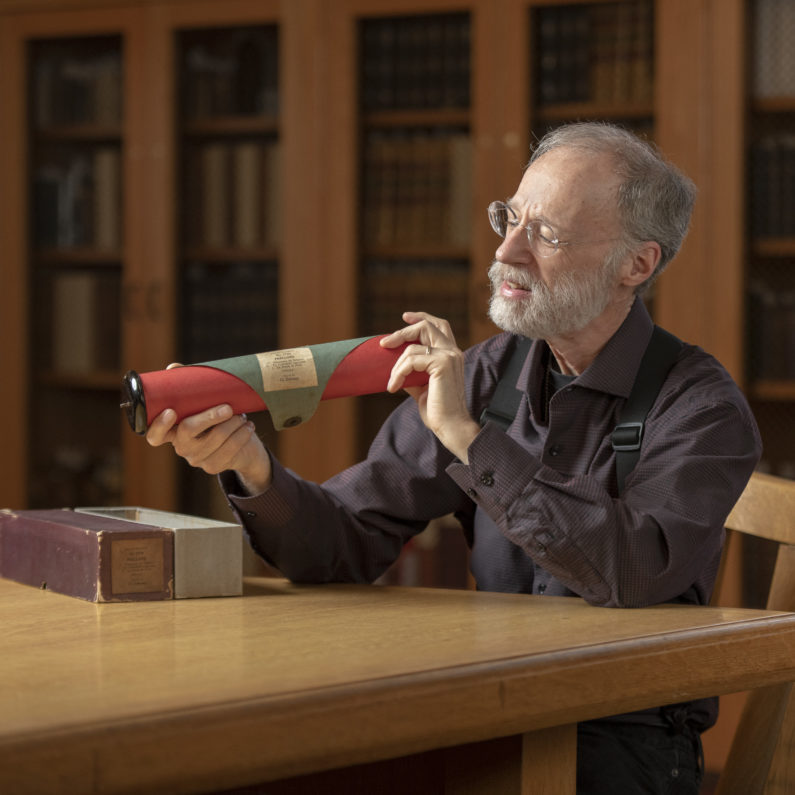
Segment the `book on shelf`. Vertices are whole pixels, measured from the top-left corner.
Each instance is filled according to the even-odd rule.
[[[783,289],[760,280],[754,280],[750,287],[749,298],[749,310],[750,342],[748,354],[749,362],[749,371],[754,379],[763,380],[795,380],[795,283],[788,289]]]
[[[266,248],[274,248],[280,245],[282,238],[283,215],[282,210],[282,150],[279,141],[271,141],[265,145],[263,159],[263,174],[262,178],[263,196],[260,204],[264,216],[263,221],[263,241]]]
[[[120,54],[110,42],[105,52],[94,55],[82,55],[66,53],[61,51],[41,52],[36,59],[33,67],[34,119],[37,128],[42,129],[50,126],[91,124],[112,126],[120,123],[122,116],[122,66]]]
[[[250,249],[272,248],[278,244],[281,233],[281,180],[280,147],[277,141],[264,142],[251,140],[234,143],[215,141],[190,148],[185,161],[185,211],[186,239],[188,244],[217,249],[232,247]]]
[[[363,171],[363,216],[362,233],[365,244],[383,246],[410,245],[468,245],[471,233],[472,165],[471,139],[468,133],[454,131],[416,132],[399,130],[371,132],[365,144]]]
[[[590,51],[591,17],[584,8],[568,6],[546,8],[538,12],[538,51],[536,85],[538,100],[543,103],[586,101],[590,94]]]
[[[466,261],[377,260],[365,262],[362,275],[361,308],[363,333],[370,334],[386,333],[400,327],[402,323],[401,317],[404,311],[425,311],[448,320],[459,343],[465,344],[468,334],[469,282],[469,267]]]
[[[753,61],[752,92],[756,98],[784,97],[795,97],[795,51],[792,44],[795,33],[795,5],[789,0],[757,0],[754,4],[753,37]]]
[[[117,275],[113,273],[71,270],[58,270],[51,275],[52,305],[52,323],[51,364],[54,372],[67,375],[85,375],[98,370],[118,370],[120,351],[120,287]]]
[[[253,248],[262,242],[262,225],[263,173],[261,148],[257,142],[244,142],[235,145],[232,151],[234,176],[233,239],[236,247]]]
[[[55,372],[73,374],[85,374],[94,370],[94,356],[95,330],[93,321],[95,309],[95,279],[90,273],[82,272],[56,273],[53,278],[53,304],[52,365]]]
[[[88,245],[92,242],[94,217],[92,175],[92,163],[88,157],[82,154],[76,154],[63,163],[47,162],[38,165],[34,173],[34,244],[38,247],[52,246],[66,248]]]
[[[449,234],[450,242],[456,245],[467,246],[471,243],[472,216],[472,173],[473,167],[472,162],[473,154],[471,138],[468,134],[458,134],[451,137],[449,144],[450,163],[449,170]]]
[[[93,243],[97,249],[112,251],[117,250],[121,242],[121,155],[117,147],[101,146],[94,152],[93,163],[94,186],[93,197],[94,216],[93,225]]]
[[[536,97],[540,104],[591,102],[606,104],[648,103],[651,99],[653,88],[653,0],[634,0],[630,2],[554,6],[539,8],[536,13],[537,68]]]
[[[203,146],[201,155],[202,201],[202,215],[203,245],[212,248],[224,248],[230,244],[230,190],[231,184],[230,163],[230,146],[222,142],[212,142]]]
[[[750,155],[750,214],[752,234],[757,237],[795,237],[795,133],[778,132],[765,135],[752,143]]]
[[[203,32],[186,34],[182,58],[184,81],[184,111],[187,118],[198,119],[227,116],[275,115],[278,110],[278,36],[276,26],[244,27],[218,32],[209,37]]]
[[[99,146],[90,151],[75,152],[59,160],[44,160],[35,168],[33,191],[34,195],[33,234],[34,243],[37,248],[59,248],[92,247],[116,254],[121,243],[122,232],[121,205],[121,153],[117,146]]]
[[[243,262],[216,264],[193,262],[187,264],[183,278],[181,312],[181,357],[187,363],[196,363],[276,349],[278,341],[278,269],[275,262]]]
[[[364,20],[361,30],[361,85],[360,102],[364,111],[435,108],[443,107],[464,108],[469,105],[470,85],[470,16],[464,13],[430,14]]]

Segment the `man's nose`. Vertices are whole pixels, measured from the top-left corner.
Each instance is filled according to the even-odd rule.
[[[500,261],[505,262],[525,262],[533,260],[533,253],[531,249],[526,229],[521,226],[517,225],[515,226],[509,226],[505,237],[495,253],[496,258]]]

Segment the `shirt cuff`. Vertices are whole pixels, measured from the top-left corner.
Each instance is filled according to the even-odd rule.
[[[219,474],[218,479],[230,506],[242,525],[256,524],[257,528],[279,528],[284,526],[295,518],[295,482],[288,472],[278,461],[271,457],[271,463],[273,475],[271,484],[267,490],[257,495],[248,495],[234,471],[226,471]]]
[[[468,449],[468,464],[454,462],[447,467],[446,472],[472,500],[493,517],[505,513],[517,498],[521,496],[542,465],[514,440],[492,423],[486,423]]]

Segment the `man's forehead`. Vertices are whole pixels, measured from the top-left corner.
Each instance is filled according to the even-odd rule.
[[[528,165],[514,199],[521,202],[529,198],[535,199],[575,191],[580,195],[589,194],[602,200],[608,197],[615,197],[619,182],[613,160],[610,154],[566,147],[560,147],[546,153]]]

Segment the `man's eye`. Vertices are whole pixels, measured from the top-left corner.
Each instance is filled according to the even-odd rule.
[[[539,223],[536,230],[539,237],[545,242],[554,245],[556,240],[556,236],[553,230],[545,224]]]

